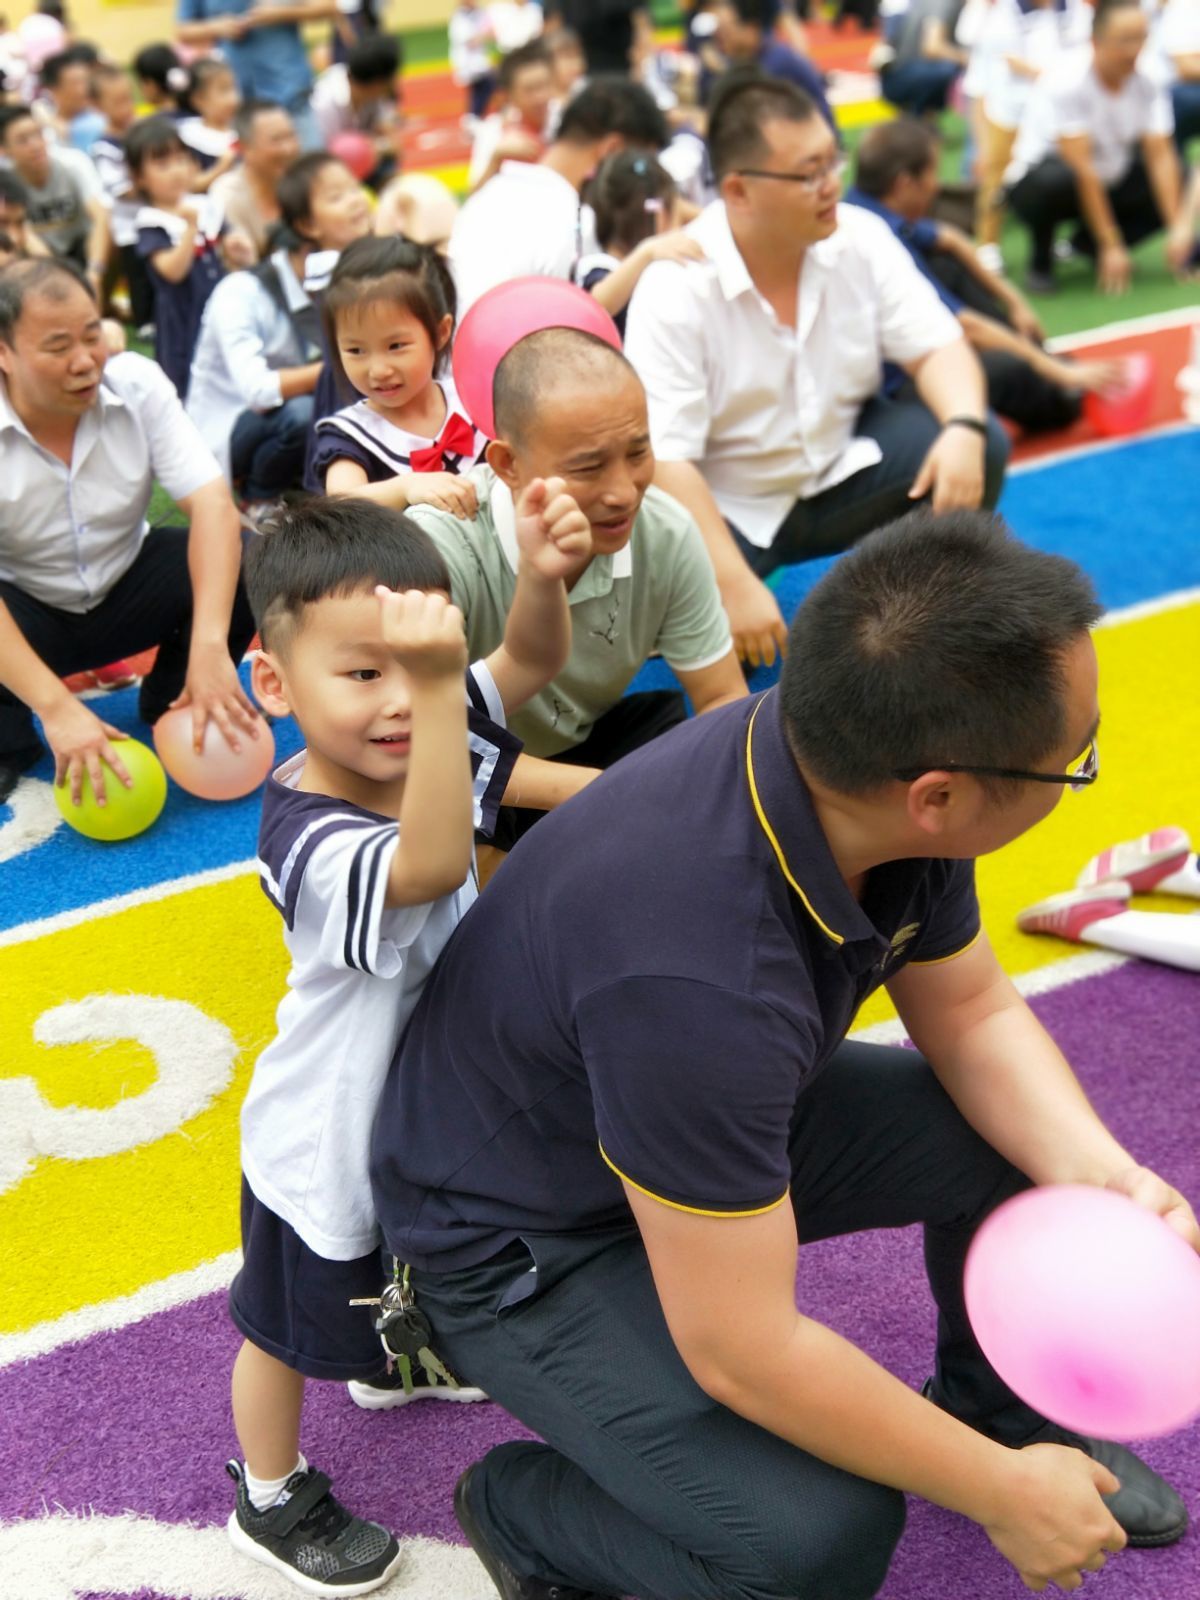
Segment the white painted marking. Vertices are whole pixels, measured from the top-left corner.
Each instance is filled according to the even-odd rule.
[[[58,1512],[28,1521],[0,1524],[0,1565],[6,1593],[21,1600],[71,1600],[88,1591],[123,1594],[149,1590],[166,1600],[296,1600],[299,1590],[281,1575],[236,1553],[224,1528],[165,1523],[139,1516],[78,1516]],[[376,1592],[385,1600],[406,1596],[418,1600],[481,1600],[489,1591],[489,1581],[471,1550],[424,1537],[402,1540],[403,1560],[393,1580]]]
[[[257,863],[253,857],[244,860],[153,884],[141,889],[90,903],[44,918],[29,921],[0,931],[0,948],[30,941],[139,906],[156,902],[177,894],[257,873]]]
[[[1187,607],[1200,602],[1200,586],[1176,591],[1106,612],[1097,625],[1103,629],[1139,621],[1158,614]]]
[[[18,781],[7,802],[12,815],[0,824],[0,862],[5,862],[34,849],[51,837],[64,822],[55,802],[52,784],[43,780],[25,777]]]
[[[1195,434],[1197,430],[1194,424],[1185,420],[1175,420],[1143,430],[1136,434],[1091,441],[1042,454],[1033,459],[1016,462],[1008,466],[1007,477],[1020,476],[1049,467],[1109,452],[1126,447],[1134,447],[1144,442],[1189,432]]]
[[[1047,341],[1047,348],[1056,352],[1132,337],[1142,334],[1169,330],[1200,323],[1200,310],[1193,306],[1164,312],[1148,314],[1058,336]]]
[[[144,1092],[121,1099],[109,1107],[55,1106],[44,1097],[33,1077],[0,1078],[0,1194],[18,1185],[45,1156],[80,1162],[114,1154],[162,1139],[208,1107],[229,1085],[240,1048],[226,1027],[187,1002],[148,995],[95,994],[45,1010],[34,1025],[34,1039],[43,1046],[134,1040],[154,1054],[158,1079]],[[97,1051],[97,1067],[103,1072],[107,1058]]]

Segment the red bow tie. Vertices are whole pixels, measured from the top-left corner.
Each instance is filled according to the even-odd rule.
[[[462,457],[474,457],[475,431],[473,425],[456,412],[449,417],[437,441],[430,447],[413,451],[410,457],[410,469],[415,472],[435,472],[443,470],[445,453],[450,452]]]

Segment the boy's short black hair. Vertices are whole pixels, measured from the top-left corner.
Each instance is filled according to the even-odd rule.
[[[768,152],[763,130],[769,121],[805,122],[822,115],[817,102],[802,88],[785,80],[770,76],[754,65],[732,68],[719,79],[710,100],[707,143],[710,164],[715,182],[741,167],[760,165]]]
[[[529,41],[504,55],[499,62],[498,79],[501,89],[506,93],[511,92],[519,73],[529,67],[544,67],[551,71],[553,64],[550,49],[541,37]]]
[[[588,145],[613,135],[621,136],[627,146],[661,151],[670,141],[670,133],[663,113],[647,89],[617,74],[600,74],[590,79],[582,89],[568,101],[559,124],[556,140],[575,145]]]
[[[856,155],[855,184],[862,193],[877,200],[883,200],[902,176],[918,178],[937,160],[938,144],[936,133],[916,118],[902,116],[871,128],[863,138]]]
[[[450,577],[446,564],[430,537],[405,514],[361,497],[292,496],[261,525],[261,534],[250,543],[244,562],[244,579],[250,604],[265,648],[286,650],[308,606],[329,596],[346,597],[381,584],[398,591],[413,589],[450,592]]]
[[[6,106],[0,106],[0,145],[6,141],[9,131],[17,122],[27,119],[36,121],[34,114],[28,105],[22,104],[15,104]]]
[[[349,77],[360,84],[390,84],[401,68],[403,59],[401,43],[395,36],[383,33],[371,33],[358,40],[350,49],[346,58]]]
[[[125,157],[131,176],[136,182],[147,160],[153,158],[161,158],[187,149],[178,132],[178,125],[172,117],[163,112],[136,120],[124,136],[123,145]]]
[[[1067,733],[1064,694],[1064,653],[1097,621],[1100,610],[1091,581],[1077,564],[1019,543],[1000,518],[983,510],[933,514],[922,508],[868,536],[838,561],[806,598],[793,620],[780,691],[787,736],[801,765],[825,786],[849,796],[878,792],[901,771],[946,763],[1033,770],[1060,746]],[[991,795],[1014,793],[1011,780],[979,779]]]
[[[64,72],[73,66],[81,65],[91,68],[99,57],[94,46],[77,44],[69,47],[46,58],[41,67],[40,76],[43,86],[50,88],[56,87]]]
[[[0,199],[9,206],[18,206],[24,211],[28,211],[29,193],[27,186],[14,170],[7,168],[0,168]]]

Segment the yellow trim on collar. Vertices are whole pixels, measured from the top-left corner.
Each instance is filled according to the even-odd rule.
[[[753,768],[752,745],[753,727],[763,703],[761,699],[753,712],[748,728],[746,746],[746,762],[748,782],[753,805],[760,824],[772,847],[787,882],[801,900],[805,908],[824,934],[839,947],[845,943],[845,938],[829,928],[816,912],[811,902],[791,872],[780,844],[768,820],[760,799]]]
[[[790,1191],[785,1191],[778,1200],[765,1206],[743,1211],[718,1211],[688,1206],[665,1198],[637,1183],[622,1172],[608,1156],[602,1145],[598,1144],[599,1153],[606,1164],[620,1179],[641,1194],[669,1208],[691,1215],[724,1219],[746,1218],[761,1215],[774,1210],[788,1198]]]
[[[926,960],[912,959],[906,964],[910,966],[928,966],[942,964],[955,959],[973,947],[982,936],[983,930],[982,925],[974,936],[965,945],[945,956]]]

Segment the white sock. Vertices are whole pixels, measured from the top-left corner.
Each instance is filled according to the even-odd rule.
[[[308,1464],[305,1457],[301,1454],[295,1467],[283,1476],[272,1480],[257,1479],[245,1466],[245,1481],[249,1500],[257,1511],[265,1511],[281,1501],[286,1483],[297,1472],[307,1471]]]

